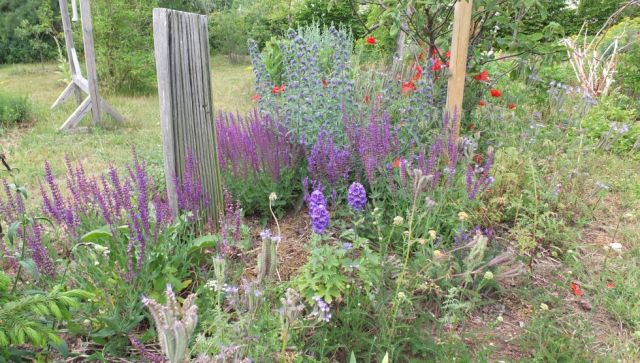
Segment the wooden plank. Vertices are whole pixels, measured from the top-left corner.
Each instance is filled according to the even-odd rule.
[[[196,169],[200,177],[204,191],[210,202],[206,207],[207,217],[216,222],[222,209],[222,187],[215,143],[215,133],[212,109],[212,101],[207,22],[206,16],[163,9],[154,9],[154,40],[161,112],[161,118],[165,155],[165,172],[167,183],[173,189],[168,197],[172,206],[177,205],[174,181],[176,177],[180,180],[184,174],[187,155],[191,153],[197,162]]]
[[[70,97],[72,97],[77,89],[76,83],[72,82],[73,83],[69,83],[65,89],[56,100],[51,107],[51,109],[52,109],[62,104],[67,101]]]
[[[460,0],[455,4],[454,15],[454,23],[451,48],[450,73],[448,82],[447,101],[446,109],[451,117],[462,118],[462,111],[467,63],[472,11],[473,9],[473,0]],[[457,139],[459,133],[459,128],[460,122],[455,122],[455,134]]]
[[[157,73],[158,93],[160,108],[161,130],[162,130],[164,163],[166,184],[170,207],[177,216],[178,208],[176,186],[173,180],[176,167],[175,162],[173,131],[173,127],[174,109],[171,101],[172,97],[172,86],[170,69],[172,58],[169,49],[171,45],[170,41],[171,23],[169,20],[170,12],[166,9],[161,9],[155,8],[153,12],[154,47]]]
[[[89,85],[89,96],[95,102],[91,102],[92,121],[94,125],[100,122],[100,98],[99,94],[95,53],[93,36],[93,32],[91,12],[89,0],[80,0],[80,8],[84,46],[85,61],[87,70],[87,78]]]
[[[76,75],[76,70],[73,66],[73,53],[74,45],[72,28],[71,21],[69,16],[67,0],[59,0],[59,5],[61,12],[61,18],[63,25],[64,36],[65,42],[65,46],[67,54],[68,63],[70,67],[70,71],[72,75]],[[76,97],[76,101],[78,106],[82,101],[80,90],[74,90]]]
[[[74,112],[65,122],[59,129],[59,131],[63,131],[71,128],[76,126],[81,120],[89,111],[91,109],[91,105],[92,101],[90,97],[87,97],[77,108]]]

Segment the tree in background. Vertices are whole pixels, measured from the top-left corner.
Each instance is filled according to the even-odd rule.
[[[0,64],[7,63],[25,63],[46,60],[55,59],[57,55],[54,37],[46,36],[45,33],[53,34],[60,32],[59,19],[59,9],[57,0],[0,0]],[[51,19],[43,19],[38,16],[42,14],[43,3],[48,3]],[[33,34],[27,37],[27,33]]]
[[[37,17],[38,21],[32,24],[28,19],[23,19],[19,26],[15,31],[16,36],[23,41],[28,42],[32,49],[38,52],[40,56],[40,61],[44,69],[44,62],[48,55],[52,54],[51,50],[52,46],[60,56],[61,51],[59,38],[60,34],[54,27],[54,19],[55,19],[51,5],[48,1],[43,1],[37,10]],[[53,46],[50,42],[53,41]]]
[[[589,29],[589,33],[595,33],[602,27],[611,15],[629,1],[627,0],[580,0],[577,10],[577,15],[580,20],[588,23]],[[640,15],[640,10],[637,8],[631,8],[623,15],[626,16],[631,17]]]
[[[148,93],[153,91],[156,85],[155,76],[152,13],[153,8],[159,6],[156,0],[93,0],[91,4],[92,10],[96,56],[100,82],[106,91],[114,91],[128,93]]]

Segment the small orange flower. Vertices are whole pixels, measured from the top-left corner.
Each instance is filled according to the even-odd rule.
[[[615,288],[615,283],[611,281],[607,281],[607,288],[611,289]]]
[[[468,126],[468,130],[473,131],[475,129],[475,125],[474,123],[470,123]]]
[[[323,79],[322,82],[323,87],[326,88],[328,83],[327,84],[327,80],[325,79]]]
[[[484,100],[480,100],[478,103],[479,106],[482,107],[486,106],[486,101]]]
[[[376,43],[376,38],[372,36],[370,36],[366,38],[366,43],[370,45],[375,45]]]
[[[400,158],[396,158],[393,163],[393,167],[395,168],[399,168],[401,165],[401,160]]]
[[[370,100],[370,99],[369,95],[365,95],[363,101],[365,104],[369,104]]]
[[[445,55],[446,58],[450,58],[451,56],[451,52],[450,50],[446,52]]]
[[[251,99],[253,102],[257,102],[259,101],[261,97],[260,94],[256,94],[252,96]]]
[[[491,89],[490,92],[491,96],[497,98],[501,97],[501,91],[498,91],[500,90],[493,88],[495,89]]]
[[[509,109],[514,110],[517,108],[516,104],[514,103],[509,103],[508,106]]]
[[[474,160],[477,164],[481,164],[483,160],[483,158],[481,154],[476,154],[473,159],[474,159]]]

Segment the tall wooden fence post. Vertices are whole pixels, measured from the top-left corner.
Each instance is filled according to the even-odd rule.
[[[460,0],[455,4],[454,15],[454,21],[451,50],[450,69],[448,84],[447,103],[446,108],[452,118],[454,114],[461,119],[462,113],[468,52],[473,5],[473,0]],[[455,132],[456,138],[459,134],[459,128],[460,122],[455,122],[456,128]]]
[[[206,209],[208,217],[216,223],[223,210],[222,182],[217,152],[215,124],[213,115],[207,16],[188,13],[173,10],[156,8],[153,12],[154,41],[163,144],[165,171],[169,201],[174,212],[178,213],[178,198],[176,178],[179,182],[184,175],[187,156],[190,152],[197,162],[196,170],[201,179],[204,192],[209,202]]]

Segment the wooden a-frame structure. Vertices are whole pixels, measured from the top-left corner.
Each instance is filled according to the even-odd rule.
[[[100,97],[98,85],[91,12],[89,0],[80,0],[80,8],[85,60],[87,72],[87,78],[83,76],[75,48],[72,30],[72,20],[69,13],[67,0],[59,0],[61,15],[64,31],[65,44],[71,75],[71,81],[50,108],[55,108],[68,100],[75,95],[78,107],[61,126],[58,130],[63,131],[75,127],[90,110],[91,112],[93,125],[99,123],[101,118],[101,112],[106,112],[119,122],[123,122],[124,118],[110,105],[104,99]],[[78,20],[76,0],[72,0],[73,22]],[[82,101],[82,93],[87,94],[86,98]]]

